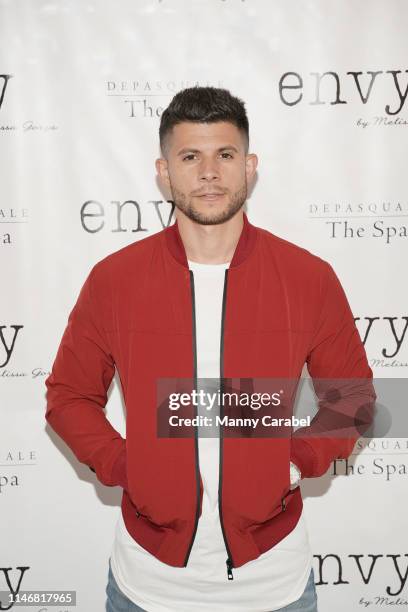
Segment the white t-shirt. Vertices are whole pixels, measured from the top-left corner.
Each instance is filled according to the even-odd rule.
[[[234,580],[228,580],[225,563],[227,555],[219,519],[218,500],[219,456],[219,437],[204,437],[198,436],[199,466],[204,488],[203,492],[202,511],[187,566],[180,568],[171,566],[160,561],[138,544],[127,531],[121,512],[117,524],[111,556],[111,568],[118,586],[128,598],[148,612],[269,612],[285,606],[299,599],[305,589],[312,565],[312,553],[303,511],[295,528],[273,548],[238,568],[233,568]],[[194,275],[197,348],[197,377],[217,379],[220,373],[220,345],[222,300],[225,270],[230,264],[204,264],[188,261]]]

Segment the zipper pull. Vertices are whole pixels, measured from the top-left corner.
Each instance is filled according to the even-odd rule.
[[[227,570],[228,580],[232,580],[233,578],[232,567],[232,563],[230,558],[229,557],[226,561],[227,566]]]
[[[282,507],[282,511],[285,511],[286,509],[286,502],[285,498],[282,498],[281,503]]]

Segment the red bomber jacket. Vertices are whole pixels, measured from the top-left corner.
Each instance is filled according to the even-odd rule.
[[[71,449],[79,461],[89,466],[103,485],[123,487],[121,507],[125,524],[134,540],[162,562],[177,567],[187,566],[193,544],[202,505],[203,486],[199,470],[197,435],[182,438],[158,437],[157,432],[156,379],[196,377],[194,282],[176,220],[175,224],[110,254],[93,266],[71,311],[50,374],[46,380],[47,394],[46,420]],[[300,378],[305,362],[311,379],[364,379],[367,383],[356,392],[373,401],[376,397],[372,384],[372,373],[344,291],[330,264],[307,250],[250,223],[244,211],[242,230],[229,267],[225,272],[220,351],[220,377]],[[220,433],[219,514],[226,549],[228,578],[232,579],[232,568],[241,566],[273,547],[295,528],[303,506],[300,487],[290,489],[290,460],[300,468],[303,477],[323,476],[334,459],[349,457],[361,432],[370,426],[373,412],[368,409],[366,419],[359,417],[360,430],[344,437],[306,436],[303,426],[284,438],[225,437]],[[114,429],[103,411],[115,369],[118,373],[126,409],[126,440]],[[321,401],[311,426],[322,432],[326,408]]]

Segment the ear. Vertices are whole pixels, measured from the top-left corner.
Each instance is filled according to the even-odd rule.
[[[164,158],[158,158],[155,162],[156,170],[161,182],[166,186],[170,186],[170,183],[168,169],[168,163],[166,159]]]
[[[246,156],[246,173],[247,181],[250,183],[253,178],[255,174],[257,168],[258,162],[258,158],[256,154],[249,154],[247,155]]]

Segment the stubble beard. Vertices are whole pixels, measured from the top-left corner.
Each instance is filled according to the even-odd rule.
[[[171,186],[172,195],[175,206],[185,214],[190,219],[202,225],[214,225],[224,223],[233,217],[242,207],[245,203],[247,198],[247,185],[245,181],[242,187],[233,194],[228,203],[221,211],[208,214],[198,211],[193,204],[193,198],[187,199],[186,194],[178,190],[173,186]]]

